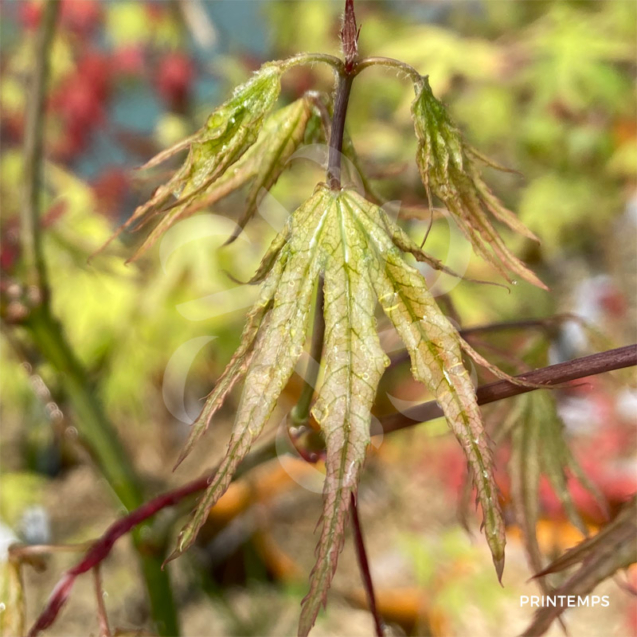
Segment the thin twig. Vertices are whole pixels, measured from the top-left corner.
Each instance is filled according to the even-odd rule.
[[[582,378],[637,365],[637,345],[627,346],[549,366],[516,376],[520,379],[536,385],[544,385],[548,388]],[[400,430],[420,422],[425,422],[443,416],[442,410],[436,401],[431,401],[410,408],[401,413],[391,414],[380,419],[384,433]],[[480,406],[532,391],[537,388],[527,386],[517,385],[504,380],[477,387],[477,401]]]
[[[515,331],[524,329],[535,328],[546,330],[553,329],[555,326],[567,321],[582,321],[582,319],[572,314],[559,314],[550,317],[537,319],[514,320],[470,327],[461,329],[460,334],[464,337],[479,333],[483,334],[485,333],[507,331]]]
[[[153,516],[159,511],[177,504],[186,498],[203,490],[209,485],[210,477],[216,472],[216,468],[211,474],[204,476],[177,489],[160,495],[112,523],[101,537],[96,540],[80,562],[65,572],[51,594],[44,609],[29,632],[27,637],[34,637],[42,631],[52,625],[61,609],[67,601],[76,578],[101,564],[110,553],[117,540]],[[234,478],[238,478],[253,468],[275,457],[277,452],[276,442],[272,443],[250,454],[240,466]]]
[[[99,637],[111,637],[111,633],[108,622],[108,618],[104,600],[104,592],[102,586],[100,572],[100,565],[98,564],[93,569],[94,583],[97,606],[97,612],[99,631]]]
[[[40,214],[40,201],[43,171],[43,156],[46,96],[50,69],[51,52],[60,5],[59,0],[48,0],[45,4],[44,10],[36,37],[34,71],[32,75],[24,125],[24,144],[23,203],[21,215],[21,231],[22,255],[27,275],[27,283],[36,294],[38,303],[48,303],[49,293],[47,271],[43,253]]]
[[[378,611],[372,578],[359,516],[356,496],[352,492],[351,497],[350,509],[353,523],[353,528],[354,540],[358,562],[367,598],[368,606],[374,620],[376,637],[384,637],[383,623]]]
[[[14,544],[9,547],[8,551],[11,557],[19,560],[23,560],[35,556],[48,555],[56,553],[82,552],[90,548],[90,543],[85,542],[76,544],[52,545],[43,544],[35,545]]]

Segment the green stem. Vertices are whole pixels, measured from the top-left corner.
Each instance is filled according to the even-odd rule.
[[[31,298],[34,302],[47,304],[49,299],[47,271],[43,253],[40,214],[40,200],[43,177],[43,164],[42,160],[44,139],[45,103],[50,67],[51,53],[60,6],[59,0],[48,0],[45,5],[40,25],[36,35],[34,56],[35,62],[30,84],[25,117],[24,134],[23,200],[21,215],[21,234],[22,259],[26,273],[26,280]]]
[[[325,63],[333,67],[337,73],[342,73],[344,66],[343,61],[338,57],[322,53],[302,53],[294,56],[283,61],[282,64],[283,69],[286,70],[295,66],[307,64]]]
[[[74,410],[74,418],[80,439],[89,451],[117,497],[128,511],[134,510],[143,504],[144,500],[142,488],[116,430],[105,414],[103,407],[88,384],[87,373],[64,336],[62,326],[45,305],[32,311],[25,325],[37,350],[56,371]],[[151,617],[160,635],[167,637],[176,637],[179,633],[178,619],[168,572],[161,570],[166,550],[166,538],[152,538],[152,527],[147,523],[132,532],[133,542],[139,556],[141,569],[148,593]]]
[[[34,64],[25,119],[23,191],[23,204],[21,214],[22,257],[31,311],[24,324],[41,356],[55,369],[74,409],[78,432],[111,487],[124,506],[129,510],[137,509],[144,501],[142,488],[118,436],[88,382],[86,371],[65,338],[62,326],[52,313],[50,302],[51,296],[44,253],[41,219],[41,201],[45,121],[45,105],[55,31],[60,8],[60,0],[47,0],[35,41]],[[148,593],[152,617],[161,636],[174,637],[179,633],[177,616],[168,574],[161,570],[164,554],[161,540],[151,546],[148,538],[150,529],[139,528],[134,531],[133,540],[138,553]]]
[[[112,425],[106,417],[94,394],[87,386],[87,373],[64,337],[62,326],[47,308],[41,307],[33,309],[27,321],[26,326],[39,353],[58,372],[66,395],[72,404],[74,416],[80,438],[102,470],[109,484],[123,505],[128,509],[135,507],[142,499],[142,491],[132,467]]]
[[[416,85],[422,81],[422,77],[414,67],[404,62],[392,58],[380,57],[369,57],[361,60],[354,66],[353,74],[356,75],[368,68],[376,66],[379,66],[391,68],[399,72],[407,74]]]

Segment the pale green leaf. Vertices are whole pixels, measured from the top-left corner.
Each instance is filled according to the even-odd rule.
[[[159,211],[163,215],[161,220],[144,241],[130,261],[134,260],[151,247],[162,234],[176,222],[212,205],[246,184],[252,183],[248,194],[246,208],[239,222],[238,227],[227,243],[235,239],[256,211],[259,199],[263,191],[272,187],[286,166],[289,159],[301,143],[310,118],[313,114],[311,101],[304,97],[276,112],[265,119],[262,129],[257,140],[236,162],[232,167],[222,174],[205,190],[192,199],[179,199],[169,208]],[[155,215],[147,215],[138,226],[139,229]]]
[[[389,361],[380,346],[374,315],[376,299],[366,261],[371,248],[345,196],[334,197],[326,222],[322,243],[326,256],[324,279],[325,297],[325,377],[319,392],[319,398],[312,412],[324,435],[327,451],[322,530],[317,550],[317,562],[312,572],[309,592],[304,600],[298,635],[307,635],[325,598],[337,565],[338,556],[342,547],[351,493],[355,494],[370,435],[371,410],[379,381]]]
[[[452,121],[443,104],[434,97],[427,79],[423,78],[421,83],[416,86],[416,97],[412,105],[412,115],[418,140],[417,161],[428,196],[431,191],[444,203],[463,233],[472,244],[477,253],[491,264],[511,282],[509,271],[544,289],[544,284],[509,250],[487,216],[487,210],[498,220],[505,223],[515,231],[530,238],[536,238],[514,215],[501,204],[482,179],[472,157],[485,162],[494,167],[501,168],[464,143],[460,132]]]
[[[292,236],[277,258],[285,264],[272,304],[257,335],[252,358],[246,376],[245,384],[226,454],[190,520],[179,535],[176,549],[171,559],[181,554],[192,544],[210,509],[226,490],[238,465],[248,452],[269,418],[284,387],[291,375],[305,343],[312,296],[322,266],[320,246],[325,220],[331,201],[331,196],[325,188],[319,186],[313,196],[296,211],[292,218]]]
[[[185,162],[169,181],[158,188],[150,199],[136,209],[131,217],[115,232],[106,245],[127,228],[162,209],[174,199],[173,205],[180,211],[206,190],[256,142],[265,116],[275,103],[280,91],[280,79],[283,69],[279,63],[269,63],[262,66],[249,81],[235,89],[233,96],[210,115],[204,127],[191,137],[162,152],[147,163],[145,167],[151,167],[188,148],[188,155]],[[232,175],[227,175],[226,187],[232,180]],[[173,217],[179,214],[174,212]]]
[[[405,263],[397,248],[387,234],[380,209],[349,190],[347,201],[354,212],[359,225],[368,235],[373,260],[370,264],[373,284],[383,309],[394,325],[411,355],[413,376],[428,387],[442,407],[450,427],[458,439],[469,461],[483,511],[485,531],[499,578],[503,571],[505,542],[504,527],[494,476],[490,449],[471,381],[463,363],[458,333],[436,304],[419,272]]]

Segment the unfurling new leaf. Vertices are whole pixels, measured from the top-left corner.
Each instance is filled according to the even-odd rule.
[[[289,159],[303,139],[304,133],[313,114],[311,101],[306,96],[283,108],[265,119],[257,140],[226,172],[221,175],[206,189],[193,198],[179,199],[167,209],[158,211],[162,218],[141,245],[131,260],[138,258],[156,242],[159,237],[178,221],[212,205],[247,184],[251,184],[247,198],[246,207],[239,222],[237,230],[229,240],[233,241],[254,214],[263,191],[272,187],[286,167]],[[151,218],[147,217],[141,222],[139,228]]]
[[[452,121],[443,104],[433,96],[427,77],[416,85],[416,97],[412,105],[412,115],[418,140],[417,161],[429,200],[432,193],[444,203],[463,233],[469,240],[478,254],[493,265],[507,280],[512,281],[508,271],[539,287],[547,288],[507,247],[488,217],[487,212],[516,232],[532,239],[538,240],[518,219],[512,212],[506,209],[484,182],[474,160],[479,160],[495,168],[503,169],[464,142],[460,132]]]
[[[233,96],[210,115],[205,125],[194,135],[155,156],[143,168],[151,168],[184,150],[188,149],[187,159],[168,182],[157,189],[149,200],[137,208],[129,220],[118,229],[109,242],[124,230],[136,224],[143,225],[159,213],[164,215],[159,225],[147,239],[131,260],[136,258],[152,245],[161,234],[180,218],[216,202],[266,170],[266,176],[261,180],[266,187],[273,185],[295,144],[301,139],[311,111],[308,99],[302,99],[279,112],[271,118],[257,151],[246,159],[244,154],[254,146],[264,125],[264,119],[277,100],[280,90],[280,79],[284,69],[280,63],[267,63],[249,81],[235,89]],[[272,155],[272,149],[278,145],[282,146],[279,153],[282,161],[277,164],[277,151]],[[273,160],[275,165],[266,165]]]

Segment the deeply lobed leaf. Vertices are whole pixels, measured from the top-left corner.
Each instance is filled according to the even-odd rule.
[[[412,115],[418,140],[417,161],[429,200],[432,192],[444,203],[463,233],[469,240],[478,254],[493,265],[507,280],[512,281],[508,271],[517,275],[539,287],[547,288],[507,247],[487,216],[487,212],[516,232],[532,239],[538,240],[517,218],[512,212],[506,209],[483,181],[473,159],[480,160],[496,168],[501,168],[464,143],[461,134],[452,121],[443,104],[433,96],[427,77],[416,85],[416,97],[412,105]]]
[[[370,439],[371,410],[379,381],[389,360],[381,348],[376,329],[374,314],[376,299],[367,263],[370,248],[367,236],[362,232],[346,196],[334,195],[326,220],[322,243],[326,258],[324,278],[325,300],[325,375],[317,401],[312,412],[324,435],[326,446],[326,472],[322,529],[317,551],[317,561],[310,578],[310,589],[304,601],[299,627],[299,635],[304,636],[308,634],[325,599],[337,565],[338,556],[342,547],[351,494],[356,492],[360,471]]]
[[[226,455],[194,514],[179,537],[175,556],[189,548],[212,506],[225,491],[237,467],[264,426],[300,354],[305,339],[313,285],[323,274],[325,295],[325,376],[312,412],[323,433],[327,450],[323,521],[309,592],[304,602],[298,633],[305,636],[313,625],[333,577],[344,535],[351,495],[355,493],[369,438],[370,415],[380,377],[388,361],[379,344],[374,315],[377,297],[406,344],[412,358],[414,376],[433,391],[468,458],[484,512],[484,527],[499,576],[504,564],[504,528],[499,507],[489,448],[472,385],[463,364],[460,337],[433,300],[420,273],[405,262],[394,240],[401,235],[379,208],[351,190],[333,191],[320,184],[314,195],[293,214],[288,224],[263,260],[260,272],[273,268],[265,278],[259,303],[251,313],[240,348],[212,394],[194,430],[188,448],[199,437],[236,378],[246,372],[246,382]]]
[[[207,194],[206,205],[213,203],[258,174],[260,161],[246,162],[240,171],[233,173],[227,172],[257,140],[266,116],[277,100],[280,90],[280,78],[284,68],[278,63],[267,63],[247,82],[236,88],[232,97],[213,112],[202,129],[187,139],[160,153],[146,164],[143,168],[153,167],[185,149],[189,151],[184,163],[168,182],[157,189],[149,200],[137,208],[131,217],[119,228],[106,245],[126,229],[139,222],[143,223],[162,210],[167,213],[163,221],[161,231],[156,230],[132,259],[136,258],[156,240],[157,236],[179,218],[195,200],[214,184],[214,188]]]
[[[505,541],[504,528],[493,471],[493,466],[487,438],[475,396],[475,391],[463,363],[458,333],[446,317],[442,314],[419,272],[405,262],[387,232],[387,221],[381,209],[367,201],[352,191],[348,191],[347,204],[353,210],[360,228],[368,236],[373,259],[368,258],[372,272],[372,282],[382,307],[408,349],[412,362],[412,372],[415,378],[426,385],[434,395],[443,409],[449,425],[459,441],[469,461],[483,511],[486,536],[499,578],[503,570]]]
[[[282,272],[273,298],[272,305],[257,333],[252,357],[246,375],[245,384],[225,457],[189,521],[179,535],[176,549],[171,559],[181,554],[193,543],[211,508],[226,490],[238,465],[248,452],[269,418],[284,387],[293,371],[306,339],[312,294],[322,266],[321,237],[330,200],[329,190],[318,188],[312,197],[295,212],[291,220],[291,238],[280,251],[276,264],[282,264]]]

